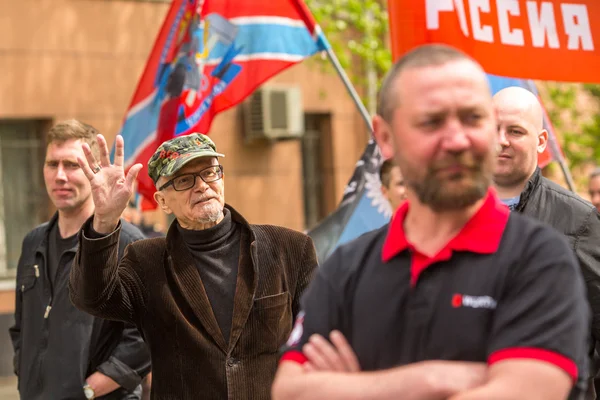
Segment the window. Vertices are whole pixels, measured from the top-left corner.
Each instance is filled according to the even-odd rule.
[[[331,119],[329,114],[305,114],[305,132],[302,138],[302,160],[303,176],[305,229],[309,230],[313,228],[335,208],[335,195],[333,191],[333,176],[331,142]]]
[[[43,164],[45,156],[45,148],[41,133],[43,124],[38,121],[14,121],[0,120],[0,270],[0,277],[14,277],[20,255],[22,242],[26,234],[36,226],[48,218],[48,200],[43,180]]]

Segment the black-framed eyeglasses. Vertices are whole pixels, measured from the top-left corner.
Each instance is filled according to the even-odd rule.
[[[223,165],[213,165],[195,173],[189,173],[180,175],[167,182],[158,189],[160,191],[172,185],[175,191],[185,191],[195,186],[197,177],[199,177],[206,183],[215,182],[223,177]]]

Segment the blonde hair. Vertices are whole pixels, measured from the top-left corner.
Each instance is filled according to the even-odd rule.
[[[48,132],[46,140],[47,146],[53,143],[63,143],[70,140],[80,140],[89,145],[92,151],[92,153],[95,157],[99,157],[99,148],[96,136],[100,133],[97,129],[90,125],[74,119],[70,119],[68,120],[62,121],[53,126]]]

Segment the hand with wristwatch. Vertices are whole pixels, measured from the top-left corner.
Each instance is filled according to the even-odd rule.
[[[95,399],[95,392],[93,388],[87,383],[83,386],[83,388],[86,399],[91,400]]]

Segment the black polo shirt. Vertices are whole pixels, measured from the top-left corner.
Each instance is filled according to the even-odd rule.
[[[318,271],[302,300],[302,310],[284,350],[283,360],[307,361],[300,349],[314,333],[327,337],[335,328],[343,333],[355,351],[363,371],[380,370],[426,360],[455,360],[493,363],[512,358],[526,358],[546,361],[562,369],[574,379],[587,373],[586,354],[590,315],[585,295],[585,289],[576,260],[564,237],[549,227],[516,213],[510,213],[491,189],[481,207],[454,238],[434,257],[425,256],[407,240],[403,227],[409,204],[401,206],[388,226],[366,234],[352,242],[337,249]]]

